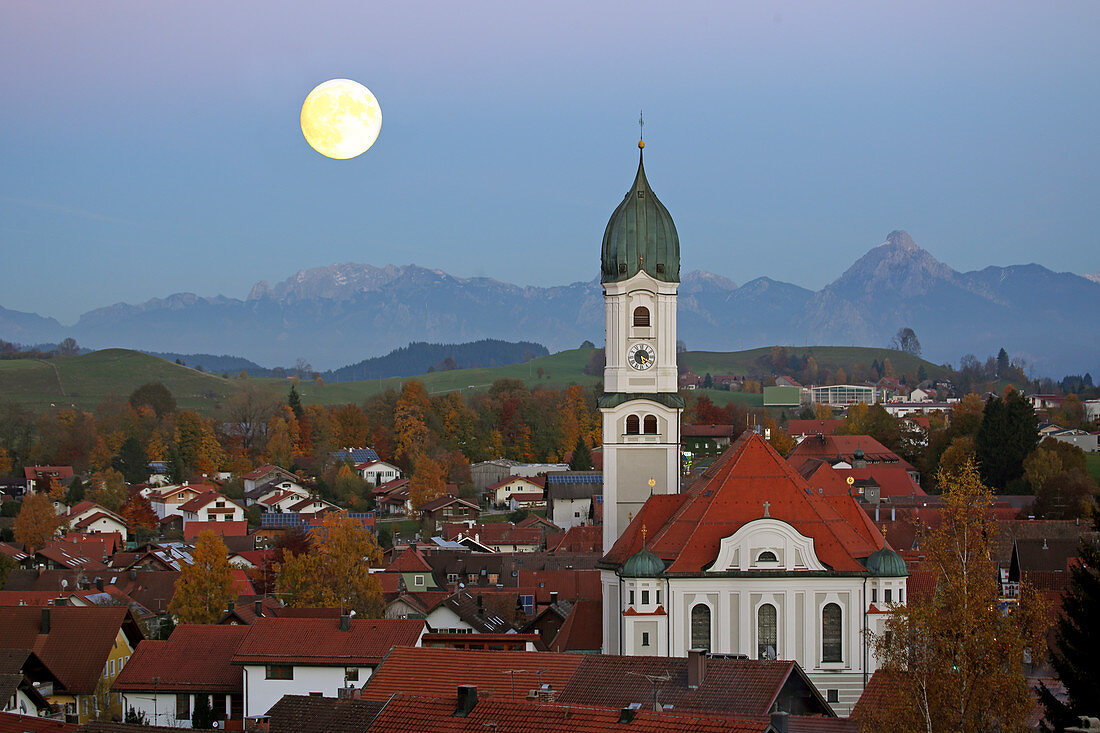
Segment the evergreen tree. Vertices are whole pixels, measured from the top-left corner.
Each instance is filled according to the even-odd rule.
[[[576,445],[573,450],[569,466],[571,470],[591,470],[593,466],[590,449],[582,436],[578,436]]]
[[[1009,355],[1003,347],[999,351],[996,358],[998,375],[1004,375],[1010,365]]]
[[[1013,389],[1009,389],[1004,399],[994,397],[986,404],[975,441],[975,448],[984,484],[1001,491],[1023,476],[1023,461],[1035,448],[1039,442],[1037,418],[1031,405],[1025,398]]]
[[[209,696],[205,694],[197,694],[195,698],[195,708],[192,715],[192,728],[197,729],[210,729],[216,718],[211,708]]]
[[[296,419],[301,419],[303,411],[299,395],[294,385],[292,383],[287,400],[287,404],[293,413]]]
[[[1066,687],[1068,704],[1060,702],[1044,684],[1040,685],[1039,698],[1045,709],[1045,719],[1041,725],[1041,730],[1062,732],[1066,726],[1077,725],[1077,714],[1092,714],[1100,697],[1100,633],[1094,621],[1100,614],[1100,548],[1094,542],[1082,541],[1079,551],[1080,562],[1072,566],[1069,584],[1062,596],[1062,612],[1057,622],[1054,642],[1050,650],[1051,663],[1059,679]]]
[[[140,441],[135,436],[127,437],[120,446],[118,452],[111,460],[111,466],[122,474],[127,483],[138,483],[148,481],[150,473],[146,452]]]

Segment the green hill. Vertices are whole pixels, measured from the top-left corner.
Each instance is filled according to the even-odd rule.
[[[73,357],[58,357],[47,360],[0,360],[0,399],[12,400],[35,410],[72,405],[91,410],[109,396],[127,397],[137,387],[149,381],[160,381],[174,394],[180,407],[195,409],[205,414],[217,414],[228,398],[245,384],[236,375],[227,379],[136,351],[110,349]],[[582,373],[593,352],[588,349],[575,349],[533,359],[526,363],[497,367],[444,371],[415,376],[366,381],[317,384],[306,379],[297,386],[303,402],[328,405],[360,402],[384,389],[400,389],[403,382],[413,378],[421,380],[431,394],[486,391],[497,378],[522,379],[530,387],[562,388],[573,383],[592,386],[602,379]],[[932,378],[947,373],[942,367],[896,351],[854,347],[788,347],[788,353],[799,356],[811,352],[821,368],[832,371],[839,367],[849,371],[854,363],[868,364],[889,357],[897,373],[914,372],[921,363]],[[679,358],[697,374],[742,374],[751,379],[766,379],[771,374],[764,362],[772,350],[767,348],[738,352],[686,352]],[[762,395],[712,390],[704,391],[718,404],[736,401],[749,407],[761,407]],[[282,396],[289,390],[288,379],[252,378],[247,381]]]
[[[46,360],[0,360],[0,398],[20,403],[36,411],[54,406],[74,406],[87,409],[94,408],[110,395],[125,398],[139,385],[152,381],[162,382],[174,395],[179,406],[212,413],[236,388],[235,381],[194,370],[154,356],[123,349],[108,349],[73,357],[57,357]]]

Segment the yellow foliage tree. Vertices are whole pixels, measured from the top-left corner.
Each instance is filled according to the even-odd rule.
[[[394,427],[395,457],[412,465],[416,465],[425,447],[429,434],[426,417],[430,408],[430,400],[423,384],[415,379],[403,383],[402,392],[396,403],[394,414]]]
[[[7,450],[1,447],[0,448],[0,475],[6,475],[10,473],[12,469],[12,461]]]
[[[831,408],[829,405],[821,403],[816,403],[814,407],[814,419],[819,420],[833,419],[833,413]]]
[[[14,523],[14,539],[33,551],[40,549],[55,535],[58,525],[58,519],[51,501],[46,495],[39,493],[25,495],[19,514],[16,517]]]
[[[409,482],[409,499],[414,513],[418,513],[421,506],[445,494],[446,490],[446,475],[443,466],[436,461],[429,458],[423,458],[418,462]]]
[[[111,468],[93,473],[90,478],[90,485],[86,495],[88,499],[114,512],[118,512],[129,497],[128,489],[124,478],[121,473]]]
[[[175,420],[175,437],[176,449],[185,467],[191,471],[211,472],[217,469],[226,458],[211,423],[193,411],[185,410],[177,413]]]
[[[1026,720],[1036,703],[1022,671],[1026,653],[1039,651],[1048,620],[1043,600],[1028,587],[1023,588],[1018,609],[1005,614],[1000,608],[998,575],[991,548],[997,526],[992,513],[993,495],[981,482],[974,461],[967,460],[953,473],[937,477],[945,488],[942,525],[922,539],[927,568],[936,574],[936,590],[930,599],[895,608],[875,646],[884,673],[890,677],[892,692],[861,721],[861,730],[897,733],[976,731],[1026,731]]]
[[[212,624],[220,620],[229,605],[237,596],[227,555],[227,549],[221,538],[212,531],[207,530],[199,534],[192,557],[193,564],[184,566],[175,585],[175,592],[167,610],[177,617],[179,623],[200,624]]]
[[[370,573],[370,567],[381,563],[382,552],[373,535],[356,520],[330,512],[324,519],[321,527],[314,531],[314,542],[309,551],[298,555],[287,552],[283,562],[277,566],[278,577],[277,584],[278,591],[289,605],[297,607],[337,607],[354,610],[359,617],[381,618],[384,605],[380,581]]]

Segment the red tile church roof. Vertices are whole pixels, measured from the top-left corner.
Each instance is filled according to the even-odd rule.
[[[641,548],[641,527],[647,527],[647,548],[667,562],[668,573],[700,573],[711,565],[717,557],[721,540],[733,534],[746,523],[764,517],[766,501],[768,516],[788,523],[802,534],[814,539],[814,548],[820,561],[834,571],[861,572],[866,569],[859,561],[883,546],[883,540],[852,497],[828,497],[805,480],[759,435],[748,433],[731,446],[684,494],[652,496],[603,560],[607,563],[620,564]]]

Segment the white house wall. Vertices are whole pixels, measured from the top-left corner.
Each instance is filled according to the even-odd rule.
[[[361,688],[373,672],[373,668],[368,666],[359,666],[359,679],[352,682],[345,682],[345,666],[324,667],[318,666],[294,666],[292,679],[283,679],[271,680],[265,679],[265,665],[245,665],[244,701],[245,717],[256,717],[266,715],[268,710],[285,695],[295,695],[304,696],[319,692],[324,697],[337,698],[339,688],[350,686]]]

